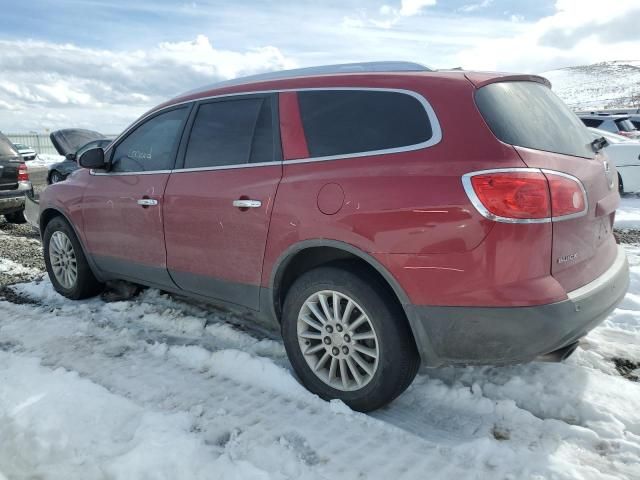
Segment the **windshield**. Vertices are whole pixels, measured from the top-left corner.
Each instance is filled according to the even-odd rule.
[[[14,146],[18,149],[27,149],[30,148],[25,145],[20,143],[14,143]]]
[[[615,122],[618,127],[620,131],[630,132],[636,130],[636,128],[633,124],[629,119],[620,119]]]
[[[508,144],[545,151],[588,158],[593,158],[595,154],[590,145],[592,138],[583,122],[547,87],[541,83],[521,81],[494,83],[481,88],[476,92],[476,103],[483,117],[497,138]]]

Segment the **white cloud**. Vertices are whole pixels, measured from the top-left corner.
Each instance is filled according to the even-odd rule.
[[[493,0],[483,0],[482,2],[469,4],[463,6],[458,9],[458,11],[462,12],[467,13],[475,11],[489,7],[493,2]]]
[[[401,0],[401,7],[399,13],[403,16],[412,16],[418,14],[424,7],[433,6],[436,4],[436,0]]]
[[[554,14],[532,23],[525,23],[520,16],[511,16],[514,25],[521,25],[522,31],[516,35],[480,39],[473,47],[461,50],[455,57],[457,63],[469,69],[500,70],[531,72],[540,72],[564,66],[585,64],[622,58],[639,58],[638,42],[640,35],[637,25],[640,20],[640,6],[636,0],[618,0],[614,9],[606,0],[557,0],[555,6],[556,10]]]
[[[241,52],[214,48],[206,36],[200,35],[193,41],[162,43],[149,50],[133,50],[117,51],[82,48],[73,45],[31,41],[0,41],[0,130],[18,130],[51,129],[67,127],[87,127],[115,134],[147,109],[171,97],[199,86],[235,77],[267,71],[294,67],[295,63],[283,55],[277,48],[268,46]]]

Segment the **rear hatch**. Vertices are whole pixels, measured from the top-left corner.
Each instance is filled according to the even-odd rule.
[[[593,138],[585,126],[550,89],[543,81],[504,81],[483,84],[476,92],[476,103],[485,120],[497,138],[503,142],[512,145],[528,167],[552,170],[572,175],[582,183],[586,194],[587,213],[553,222],[551,273],[568,292],[587,284],[603,273],[614,261],[617,250],[612,232],[615,210],[619,202],[616,168],[601,151],[596,153],[591,145]]]
[[[0,191],[13,190],[18,187],[18,169],[22,161],[22,159],[18,152],[7,137],[0,133]]]
[[[75,154],[83,146],[92,141],[107,138],[99,132],[83,129],[71,128],[73,129],[64,129],[55,131],[50,134],[50,138],[54,146],[59,154],[66,157],[69,154]]]

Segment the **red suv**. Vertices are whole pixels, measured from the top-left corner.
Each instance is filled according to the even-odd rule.
[[[573,351],[579,339],[606,317],[624,295],[629,282],[626,256],[611,232],[619,199],[615,171],[579,119],[550,91],[548,80],[535,76],[486,73],[430,71],[412,64],[384,63],[306,69],[243,79],[191,92],[152,109],[133,124],[107,148],[88,150],[78,161],[83,168],[42,193],[39,219],[48,273],[57,292],[74,300],[97,294],[105,281],[119,279],[202,299],[242,306],[279,326],[293,368],[307,388],[324,398],[337,398],[364,412],[390,402],[410,384],[420,366],[523,363],[544,356],[562,359]]]

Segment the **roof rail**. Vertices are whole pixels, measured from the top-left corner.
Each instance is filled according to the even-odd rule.
[[[414,62],[396,61],[380,61],[376,62],[349,63],[310,67],[270,72],[237,78],[208,85],[185,93],[185,95],[217,88],[233,86],[262,81],[317,75],[348,73],[396,72],[409,72],[413,71],[418,72],[428,72],[433,70],[423,65]]]

